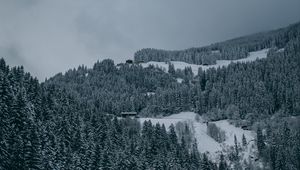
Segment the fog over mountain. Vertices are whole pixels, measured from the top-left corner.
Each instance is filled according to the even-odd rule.
[[[0,56],[5,58],[10,65],[24,65],[26,69],[41,80],[54,74],[82,64],[90,66],[96,61],[106,58],[114,59],[116,63],[121,62],[128,58],[132,58],[134,52],[142,48],[181,49],[192,47],[197,47],[243,35],[282,27],[300,20],[300,0],[290,0],[286,1],[278,0],[251,0],[246,1],[234,0],[221,1],[213,0],[191,0],[187,1],[173,0],[153,0],[149,1],[141,0],[103,0],[99,1],[95,0],[80,1],[66,0],[62,1],[58,0],[29,0],[25,1],[19,0],[0,0]]]

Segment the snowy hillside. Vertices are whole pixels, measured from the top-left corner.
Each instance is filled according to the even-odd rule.
[[[250,155],[254,157],[255,148],[253,150],[254,145],[254,141],[255,133],[251,131],[241,129],[236,127],[232,125],[226,120],[217,121],[208,123],[215,123],[217,127],[224,131],[226,136],[225,141],[220,144],[207,134],[207,124],[203,121],[201,117],[200,117],[199,121],[196,121],[196,113],[192,112],[181,112],[181,113],[161,118],[139,118],[139,121],[142,123],[147,120],[151,120],[152,124],[158,123],[163,124],[168,128],[171,124],[175,124],[179,122],[187,122],[194,130],[194,134],[198,144],[198,148],[201,153],[209,153],[209,155],[212,159],[217,160],[218,156],[221,152],[226,153],[229,151],[230,147],[234,147],[234,135],[236,135],[237,139],[239,145],[242,145],[242,135],[244,134],[249,144],[244,150],[242,153],[244,158],[242,159],[247,160]]]
[[[191,67],[194,74],[195,75],[199,74],[198,73],[198,69],[201,68],[203,69],[201,70],[206,70],[210,68],[216,68],[225,66],[225,67],[229,65],[231,63],[239,63],[237,62],[243,63],[250,62],[254,61],[258,59],[266,58],[268,53],[269,49],[265,49],[257,51],[254,52],[250,52],[249,56],[246,58],[235,60],[217,60],[215,65],[201,65],[189,64],[184,62],[178,61],[172,61],[170,62],[174,65],[175,69],[183,69],[186,67]],[[142,63],[140,64],[144,67],[148,67],[149,65],[153,65],[157,67],[159,67],[165,70],[166,71],[168,71],[168,68],[169,64],[165,62],[159,62],[151,61],[146,63]]]

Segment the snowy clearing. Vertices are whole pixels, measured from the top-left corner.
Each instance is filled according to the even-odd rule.
[[[182,78],[178,78],[175,80],[179,83],[182,83],[183,81],[183,79]]]
[[[194,134],[198,144],[198,148],[201,153],[209,153],[209,155],[212,159],[217,160],[218,156],[221,152],[227,152],[230,148],[234,146],[234,135],[236,135],[239,145],[242,145],[242,135],[244,134],[248,142],[249,141],[253,141],[255,137],[255,133],[251,131],[242,129],[230,124],[227,120],[223,120],[211,122],[208,123],[215,123],[221,130],[225,131],[226,138],[224,142],[219,143],[209,136],[207,134],[207,126],[200,116],[200,121],[196,121],[196,113],[192,112],[182,112],[178,114],[174,114],[170,116],[159,118],[139,118],[139,121],[142,123],[149,120],[154,124],[158,123],[160,124],[164,124],[167,130],[171,124],[175,125],[176,123],[181,122],[186,122],[190,124],[194,129],[195,134]],[[242,152],[244,160],[247,160],[250,155],[254,155],[255,150],[253,148],[253,142],[249,142],[249,145],[245,148],[243,152]]]
[[[179,69],[182,70],[186,67],[191,67],[194,75],[197,75],[198,73],[198,69],[201,68],[205,71],[206,70],[212,68],[216,68],[225,66],[225,67],[229,65],[231,63],[241,63],[252,62],[258,59],[266,58],[268,53],[269,49],[265,49],[257,51],[251,52],[250,52],[248,57],[246,58],[235,60],[217,60],[215,65],[203,65],[189,64],[184,62],[178,61],[172,61],[170,62],[174,65],[175,69]],[[161,68],[167,72],[168,70],[169,64],[166,62],[159,62],[152,61],[145,63],[141,63],[141,64],[145,69],[145,67],[149,67],[151,65]]]

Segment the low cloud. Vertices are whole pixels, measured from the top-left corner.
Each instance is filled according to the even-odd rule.
[[[5,58],[12,65],[24,65],[26,69],[41,80],[58,72],[63,72],[70,68],[83,64],[90,66],[96,61],[111,57],[117,63],[133,57],[135,51],[142,48],[149,47],[167,49],[181,49],[200,46],[242,35],[281,27],[300,20],[300,14],[299,9],[300,1],[296,0],[283,1],[279,0],[254,0],[250,1],[230,0],[226,1],[208,0],[190,0],[186,1],[174,0],[153,0],[149,1],[143,0],[88,0],[84,1],[64,0],[25,0],[0,0],[0,56]]]

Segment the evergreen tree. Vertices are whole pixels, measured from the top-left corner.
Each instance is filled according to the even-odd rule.
[[[25,152],[25,156],[26,168],[34,170],[34,169],[39,170],[37,169],[42,169],[41,154],[41,146],[39,136],[37,130],[37,128],[33,123],[29,122],[29,127],[28,132],[29,130],[28,138],[26,142],[24,152]]]
[[[227,170],[228,168],[226,161],[224,158],[224,156],[222,153],[220,156],[219,169],[220,170]]]
[[[169,73],[172,75],[175,75],[175,69],[174,65],[170,63],[169,65],[168,72]]]
[[[98,170],[100,168],[101,158],[101,150],[99,145],[97,143],[94,151],[93,154],[93,155],[91,159],[92,159],[92,163],[91,168],[93,170]]]
[[[201,163],[201,169],[204,170],[210,170],[211,168],[210,167],[210,163],[208,159],[206,154],[204,152],[203,157]]]
[[[12,100],[12,96],[9,87],[9,83],[6,77],[2,71],[0,69],[0,168],[4,169],[8,166],[9,160],[7,159],[9,156],[7,145],[7,141],[9,129],[9,114],[11,106]],[[3,59],[0,59],[0,66],[3,70],[6,66],[5,63]]]
[[[234,136],[234,151],[235,159],[238,160],[239,158],[239,151],[237,139],[235,134]]]
[[[260,127],[258,127],[257,130],[257,137],[256,141],[257,140],[256,142],[258,150],[260,156],[262,156],[265,149],[265,145],[263,136],[262,131]]]
[[[108,150],[106,150],[105,152],[104,150],[103,157],[101,163],[101,169],[105,170],[109,170],[113,168],[112,161],[111,163],[112,159],[110,158],[110,154]]]
[[[243,133],[242,140],[242,144],[244,147],[247,146],[247,141],[245,135]]]

